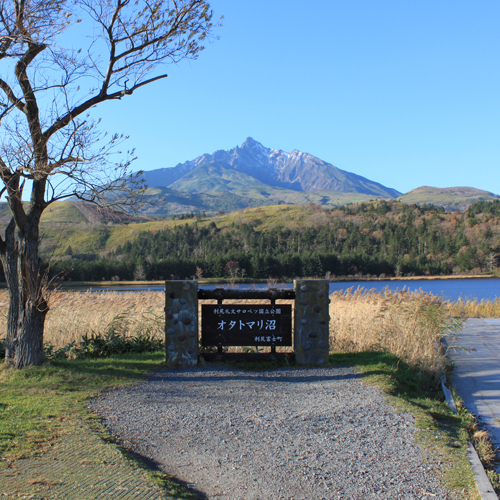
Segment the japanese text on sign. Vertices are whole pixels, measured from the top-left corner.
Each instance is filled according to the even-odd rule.
[[[286,304],[273,306],[251,305],[247,304],[243,306],[227,305],[202,305],[202,345],[217,345],[238,346],[261,345],[291,345],[291,305]]]
[[[266,330],[276,330],[276,320],[266,320],[250,321],[244,322],[240,320],[238,321],[225,321],[223,320],[218,323],[218,329],[223,330],[231,330],[236,327],[240,330],[244,329],[246,327],[253,329],[255,325],[255,330],[262,330],[263,328]]]
[[[281,315],[281,308],[263,309],[264,308],[258,309],[232,309],[221,307],[219,308],[214,308],[214,314],[219,315],[238,315],[242,314],[269,315]]]

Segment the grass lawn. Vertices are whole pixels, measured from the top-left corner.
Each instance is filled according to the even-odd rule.
[[[44,470],[43,456],[50,455],[52,460],[58,458],[58,449],[62,453],[68,441],[80,450],[77,454],[64,454],[65,459],[75,462],[67,465],[69,469],[82,471],[90,465],[100,465],[103,469],[110,463],[112,468],[99,486],[92,478],[79,476],[73,480],[92,486],[94,493],[99,493],[98,487],[107,488],[110,480],[121,484],[121,476],[124,484],[141,484],[144,492],[156,488],[163,492],[166,499],[192,499],[196,498],[166,475],[156,471],[148,470],[144,464],[117,446],[100,423],[98,418],[87,409],[88,400],[105,389],[116,388],[142,381],[148,374],[161,368],[164,357],[164,352],[137,354],[126,354],[110,358],[75,360],[58,360],[40,366],[19,370],[0,368],[0,491],[10,491],[24,478],[24,490],[15,490],[17,494],[31,495],[48,490],[59,490],[66,486],[66,490],[55,492],[66,496],[71,487],[54,478],[40,478],[32,471],[25,471],[25,463],[33,469]],[[105,455],[111,446],[109,458],[98,460],[97,455]],[[95,475],[95,467],[88,472]],[[84,454],[87,449],[90,456]]]

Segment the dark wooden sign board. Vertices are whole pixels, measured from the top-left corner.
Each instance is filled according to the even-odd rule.
[[[255,304],[222,304],[212,305],[202,304],[202,346],[292,346],[292,306],[288,304],[269,305]]]

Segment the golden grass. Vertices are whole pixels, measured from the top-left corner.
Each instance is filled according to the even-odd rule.
[[[110,328],[129,337],[139,332],[148,333],[156,338],[164,339],[164,295],[159,292],[132,292],[127,293],[105,292],[100,293],[84,292],[63,292],[55,295],[46,318],[44,340],[57,349],[74,342],[79,343],[84,334],[98,333],[105,334]],[[8,293],[4,290],[0,290],[0,338],[4,338],[6,334],[6,320],[8,301]]]
[[[441,341],[443,335],[450,334],[448,329],[458,326],[458,321],[450,319],[441,298],[422,292],[412,292],[405,290],[394,292],[387,289],[379,292],[358,287],[355,291],[351,288],[343,292],[336,292],[331,295],[330,316],[330,346],[334,351],[349,352],[359,352],[371,350],[379,350],[389,352],[399,357],[414,368],[435,374],[441,373],[446,365],[446,357]]]
[[[9,301],[8,290],[0,290],[0,339],[6,338],[6,333],[7,317]]]
[[[50,308],[45,322],[44,341],[53,346],[56,350],[72,343],[79,344],[84,334],[104,334],[110,330],[128,336],[133,336],[139,333],[147,333],[157,339],[164,339],[165,315],[164,316],[165,298],[164,293],[147,291],[139,292],[76,292],[69,291],[52,294]],[[6,332],[8,301],[8,292],[0,289],[0,339],[5,338]],[[269,304],[264,300],[235,300],[230,303],[241,304],[256,303]],[[229,352],[240,352],[241,348],[229,348]],[[289,352],[290,348],[277,348],[278,351],[284,350]],[[216,300],[202,302],[217,304]],[[281,303],[291,303],[294,301],[277,301]],[[198,313],[201,317],[201,300]]]
[[[442,335],[447,335],[447,328],[456,325],[451,318],[479,317],[500,317],[500,299],[493,301],[470,301],[444,302],[438,297],[421,292],[400,291],[392,292],[387,289],[381,292],[359,288],[355,291],[351,288],[343,292],[336,292],[331,295],[330,316],[330,343],[332,351],[357,352],[369,350],[380,350],[387,351],[401,358],[415,368],[435,373],[441,372],[447,363],[441,342]],[[106,334],[110,329],[130,337],[142,331],[160,339],[164,339],[164,294],[160,292],[106,292],[98,293],[69,291],[56,294],[47,317],[44,340],[57,349],[72,343],[79,343],[83,335],[95,333]],[[5,338],[8,295],[6,290],[0,290],[0,338]],[[239,303],[248,303],[257,301],[231,301]],[[231,351],[240,349],[231,347]],[[286,351],[291,348],[279,348]]]
[[[457,317],[461,317],[466,318],[471,317],[482,318],[480,317],[491,318],[500,318],[500,297],[492,300],[484,300],[478,301],[477,299],[465,301],[461,299],[455,302],[450,302],[446,304],[450,315]]]

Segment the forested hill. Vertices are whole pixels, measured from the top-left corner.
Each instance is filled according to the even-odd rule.
[[[312,204],[307,207],[285,205],[247,209],[231,214],[208,218],[197,215],[175,220],[124,225],[85,227],[67,227],[63,235],[54,228],[44,227],[42,243],[46,258],[51,254],[50,275],[61,273],[71,280],[116,280],[206,277],[292,278],[297,276],[354,275],[429,275],[490,272],[498,268],[500,249],[500,201],[476,203],[464,213],[444,211],[442,207],[407,205],[394,201],[376,201],[348,206],[333,210],[325,210]]]

